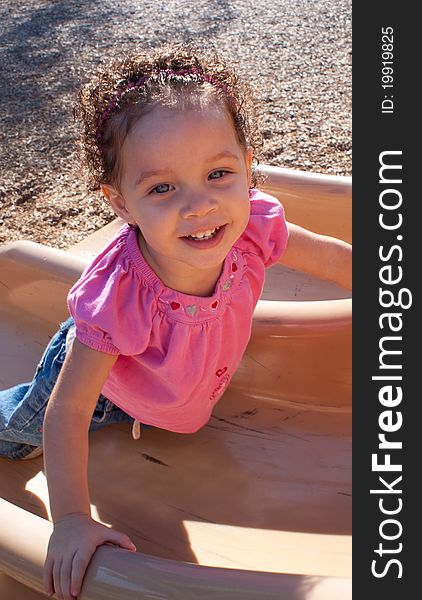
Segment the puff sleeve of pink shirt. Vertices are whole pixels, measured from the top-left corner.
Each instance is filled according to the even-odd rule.
[[[258,190],[250,190],[250,219],[244,232],[228,253],[212,297],[196,297],[167,288],[147,264],[138,248],[136,227],[125,225],[87,268],[68,294],[68,307],[76,325],[76,334],[80,342],[98,351],[119,355],[102,389],[102,393],[131,416],[143,423],[181,433],[190,433],[198,430],[208,421],[214,406],[223,393],[240,362],[250,337],[253,312],[263,289],[266,268],[277,262],[287,246],[288,232],[282,206],[276,199]]]

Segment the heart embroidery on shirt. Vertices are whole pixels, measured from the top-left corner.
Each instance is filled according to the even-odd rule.
[[[187,305],[185,309],[188,315],[189,314],[190,316],[194,316],[196,313],[198,309],[196,305]]]
[[[218,305],[218,300],[214,302],[213,302],[211,306],[211,308],[216,309]]]
[[[176,309],[180,308],[180,304],[176,302],[170,302],[170,305],[173,310],[178,310]]]
[[[232,272],[236,272],[238,268],[236,264],[234,263],[232,263],[231,270],[232,268]]]
[[[227,366],[225,366],[225,367],[216,371],[216,375],[219,377],[221,377],[227,370]]]

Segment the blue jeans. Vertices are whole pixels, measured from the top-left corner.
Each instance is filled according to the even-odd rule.
[[[52,339],[45,351],[38,366],[32,382],[21,384],[0,392],[0,456],[15,459],[22,459],[37,447],[42,445],[44,415],[48,401],[64,361],[66,353],[66,336],[73,321],[70,317],[66,322],[61,325],[59,330]],[[112,423],[128,422],[133,423],[133,418],[127,414],[102,395],[100,395],[91,420],[90,431],[94,431]]]

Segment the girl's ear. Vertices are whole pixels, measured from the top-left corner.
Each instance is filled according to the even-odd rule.
[[[106,184],[101,184],[101,191],[110,204],[112,208],[116,215],[125,221],[126,223],[135,225],[136,223],[132,216],[128,211],[123,197],[120,192],[110,185]]]
[[[252,180],[252,168],[253,152],[251,148],[249,148],[246,152],[245,161],[246,165],[247,175],[249,187],[251,186]]]

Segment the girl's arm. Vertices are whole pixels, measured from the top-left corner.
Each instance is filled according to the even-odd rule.
[[[294,224],[288,223],[289,237],[287,248],[279,262],[286,266],[303,271],[321,278],[330,280],[349,290],[352,290],[352,246],[346,242],[333,237],[317,234]]]
[[[44,449],[46,473],[49,491],[51,512],[54,525],[45,563],[44,581],[47,592],[67,600],[78,595],[87,566],[97,547],[109,541],[131,550],[135,549],[128,537],[91,519],[87,476],[88,458],[88,432],[92,415],[104,382],[117,357],[90,349],[75,339],[71,350],[65,360],[63,367],[48,404],[44,424]]]

